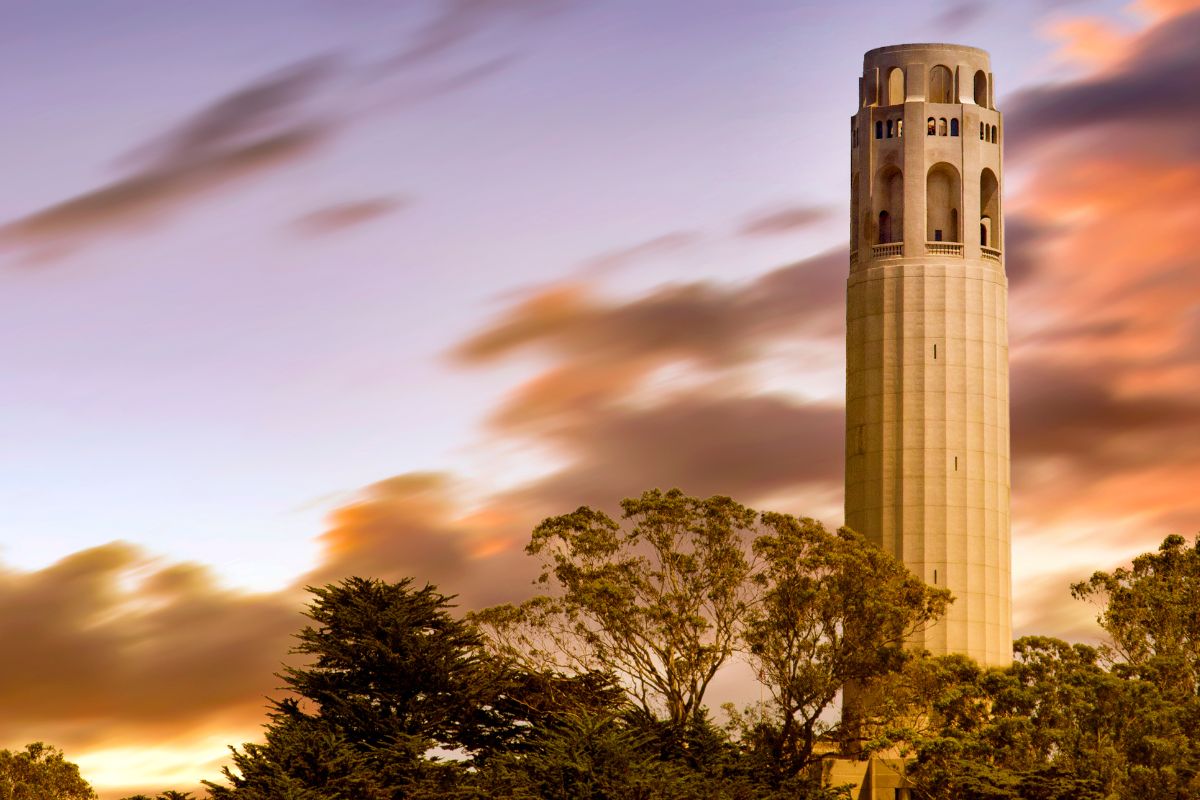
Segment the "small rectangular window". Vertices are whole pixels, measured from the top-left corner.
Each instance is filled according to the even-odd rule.
[[[943,231],[940,229],[935,229],[934,241],[939,242],[943,241]]]
[[[954,458],[954,471],[958,472],[958,458],[956,455]]]

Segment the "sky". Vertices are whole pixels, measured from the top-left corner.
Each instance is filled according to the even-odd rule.
[[[211,0],[205,3],[44,1],[0,4],[0,145],[7,153],[0,202],[0,438],[0,748],[42,739],[62,747],[106,798],[213,778],[229,744],[255,740],[305,598],[304,587],[354,574],[430,581],[470,609],[526,597],[535,568],[521,550],[540,518],[669,485],[840,524],[849,129],[865,50],[906,41],[952,41],[990,50],[1005,127],[1006,259],[1010,281],[1015,631],[1094,640],[1094,610],[1069,598],[1068,584],[1156,546],[1166,534],[1200,531],[1200,247],[1200,3],[1195,0],[932,0],[912,3],[697,0]]]

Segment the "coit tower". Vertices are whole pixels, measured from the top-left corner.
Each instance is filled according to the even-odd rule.
[[[851,119],[851,242],[848,280],[845,523],[888,552],[931,585],[950,589],[956,598],[945,617],[912,642],[936,655],[960,652],[988,666],[1011,663],[1009,391],[1003,225],[1001,203],[1003,122],[994,105],[994,83],[988,53],[975,48],[944,44],[900,44],[866,52],[857,113]]]

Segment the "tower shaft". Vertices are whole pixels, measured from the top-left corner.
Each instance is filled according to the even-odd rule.
[[[1007,284],[1003,261],[1001,116],[994,108],[989,58],[984,51],[955,45],[917,44],[880,48],[865,55],[859,110],[852,119],[851,263],[847,289],[846,524],[893,555],[927,583],[950,589],[956,599],[943,619],[912,642],[937,654],[962,653],[990,666],[1011,662],[1009,411],[1007,341]]]

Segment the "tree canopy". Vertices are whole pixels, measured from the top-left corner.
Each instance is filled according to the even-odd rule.
[[[89,784],[81,777],[78,766],[66,760],[63,753],[56,748],[36,741],[20,751],[0,750],[0,800],[94,800],[97,796]]]

